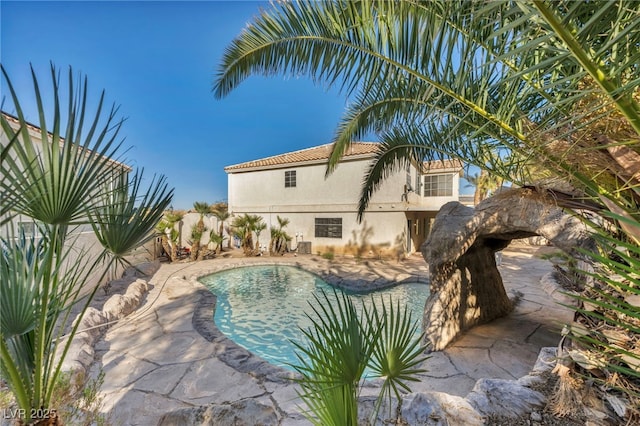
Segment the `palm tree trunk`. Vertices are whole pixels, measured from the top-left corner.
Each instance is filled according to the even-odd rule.
[[[245,237],[242,245],[245,256],[251,256],[253,253],[254,248],[253,245],[253,241],[252,236],[250,230]]]
[[[228,237],[227,247],[228,249],[232,249],[232,235],[231,228],[227,227],[227,231],[229,238]]]
[[[216,251],[217,253],[221,253],[222,251],[223,239],[221,239],[219,243],[218,243],[216,247]],[[224,226],[224,222],[222,221],[220,221],[219,230],[219,236],[221,237],[223,236]],[[229,240],[229,245],[230,243],[230,238]]]
[[[198,259],[198,255],[201,250],[200,245],[200,241],[194,241],[191,247],[190,259],[193,261],[197,260]]]
[[[479,204],[486,196],[487,191],[486,186],[487,172],[483,169],[481,169],[480,173],[476,180],[476,186],[474,194],[474,205]]]
[[[172,250],[171,246],[168,241],[168,238],[164,234],[161,238],[161,242],[164,252],[167,256],[169,261],[173,261],[172,254]]]
[[[171,247],[171,260],[172,262],[178,259],[178,246],[176,242],[173,242],[172,246]]]

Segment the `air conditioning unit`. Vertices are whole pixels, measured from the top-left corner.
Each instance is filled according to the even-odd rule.
[[[309,241],[299,241],[297,247],[297,252],[300,254],[311,254],[312,252],[311,242]]]

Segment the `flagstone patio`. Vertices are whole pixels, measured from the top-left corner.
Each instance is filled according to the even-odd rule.
[[[140,425],[155,425],[164,413],[182,408],[252,399],[275,408],[283,425],[307,424],[301,415],[295,386],[289,379],[292,373],[269,364],[241,348],[217,331],[211,316],[215,298],[197,281],[197,277],[225,268],[256,264],[285,264],[297,266],[318,274],[327,280],[354,287],[405,281],[426,280],[427,265],[419,255],[400,262],[367,261],[359,263],[352,259],[338,259],[330,261],[309,255],[277,257],[224,257],[200,262],[165,264],[148,280],[152,286],[143,305],[135,312],[110,328],[96,346],[96,360],[91,369],[92,376],[104,371],[104,383],[101,389],[104,400],[104,410],[115,424]],[[460,396],[466,396],[479,378],[517,379],[531,370],[542,347],[554,346],[558,343],[561,324],[572,320],[572,311],[560,306],[539,281],[553,269],[550,263],[534,256],[542,249],[528,246],[505,249],[500,269],[507,291],[521,293],[521,299],[514,312],[507,317],[472,329],[444,351],[432,353],[420,382],[411,386],[413,391],[438,391]],[[364,390],[372,395],[377,391],[373,383]]]

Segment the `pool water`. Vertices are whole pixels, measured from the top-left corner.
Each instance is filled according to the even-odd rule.
[[[215,324],[225,335],[243,347],[273,364],[287,368],[292,368],[287,364],[298,364],[292,341],[307,345],[299,328],[308,328],[312,324],[305,314],[315,317],[309,303],[315,303],[314,294],[321,297],[322,290],[333,299],[333,287],[309,272],[290,266],[271,265],[243,267],[220,272],[200,278],[200,282],[207,286],[217,297],[217,302],[214,317]],[[387,304],[390,295],[394,304],[400,301],[401,306],[407,306],[413,314],[412,319],[418,322],[418,336],[421,329],[421,320],[429,289],[428,284],[416,283],[408,283],[369,293],[346,292],[358,308],[362,299],[367,305],[371,303],[371,294],[375,295],[376,304],[381,305],[380,295]]]

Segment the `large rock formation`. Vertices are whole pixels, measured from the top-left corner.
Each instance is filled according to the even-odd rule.
[[[530,189],[512,189],[485,200],[474,209],[455,202],[448,203],[442,207],[436,218],[429,237],[421,247],[422,253],[429,266],[431,282],[430,295],[425,308],[424,323],[426,334],[433,350],[442,350],[466,329],[506,315],[513,309],[513,304],[507,295],[495,261],[495,253],[507,247],[512,240],[541,235],[557,247],[579,257],[578,247],[591,248],[592,242],[587,228],[580,219],[570,215],[557,205],[556,199],[549,192]]]

